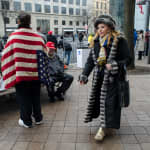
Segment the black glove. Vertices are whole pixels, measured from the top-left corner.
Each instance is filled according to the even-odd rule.
[[[79,74],[78,80],[79,82],[83,82],[85,85],[88,81],[88,77],[85,75],[81,74],[80,76]]]

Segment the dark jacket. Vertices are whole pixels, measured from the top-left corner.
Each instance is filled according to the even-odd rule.
[[[117,47],[117,54],[115,60],[117,63],[119,68],[118,73],[114,76],[112,77],[114,78],[113,82],[109,83],[107,91],[107,96],[105,102],[104,108],[105,127],[108,128],[116,128],[116,129],[120,128],[120,123],[121,109],[119,105],[119,102],[117,93],[117,89],[118,77],[119,77],[124,80],[125,74],[126,73],[120,70],[123,70],[124,65],[129,65],[131,60],[129,50],[127,43],[127,41],[122,37],[121,37],[118,42]],[[96,59],[98,58],[100,49],[99,38],[97,38],[94,42],[94,49],[92,49],[90,53],[84,68],[82,74],[88,77],[94,68],[92,85],[92,89],[91,94],[89,100],[89,104],[87,110],[86,118],[88,118],[88,122],[92,121],[93,118],[95,118],[99,117],[101,109],[102,109],[100,98],[102,83],[103,85],[104,76],[104,72],[105,66],[101,67],[98,67],[95,63],[94,58],[93,60],[93,55],[95,55]],[[108,58],[112,46],[113,40],[113,38],[111,38],[111,41],[109,45],[104,48],[106,48],[107,58]],[[120,76],[120,71],[122,72],[121,77]]]
[[[53,42],[55,44],[55,48],[57,48],[57,40],[55,36],[53,35],[47,35],[47,42]]]
[[[62,40],[60,40],[58,46],[59,48],[63,48],[63,50],[68,51],[72,51],[72,47],[70,43],[66,41]]]

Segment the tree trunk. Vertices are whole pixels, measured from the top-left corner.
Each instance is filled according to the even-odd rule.
[[[135,8],[135,0],[124,0],[124,32],[128,42],[130,51],[130,54],[132,58],[132,61],[130,67],[132,69],[136,68],[135,67],[135,61],[134,46],[134,24]]]

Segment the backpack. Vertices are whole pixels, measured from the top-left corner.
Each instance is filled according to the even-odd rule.
[[[66,42],[64,42],[64,49],[67,51],[72,51],[72,47],[70,43]]]

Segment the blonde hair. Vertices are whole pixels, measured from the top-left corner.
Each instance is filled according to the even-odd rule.
[[[120,34],[120,32],[118,31],[112,30],[109,34],[108,38],[108,42],[107,45],[111,44],[110,43],[111,37],[114,37],[115,42],[117,40],[117,36],[121,35]],[[94,43],[95,39],[97,39],[99,35],[97,31],[91,42],[89,48],[93,48],[94,47]]]

